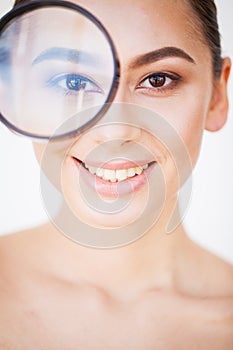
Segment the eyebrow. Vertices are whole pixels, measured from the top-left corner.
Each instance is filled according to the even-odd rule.
[[[83,63],[87,65],[96,65],[96,64],[100,65],[101,60],[96,56],[87,52],[74,49],[58,47],[53,47],[48,49],[47,49],[41,53],[33,60],[32,65],[35,65],[47,60],[57,60],[74,63]]]
[[[175,47],[163,47],[163,48],[141,55],[138,56],[130,63],[129,68],[133,69],[148,64],[156,62],[160,60],[172,57],[178,57],[184,59],[189,62],[195,64],[196,64],[195,60],[188,54],[186,52],[179,48]]]

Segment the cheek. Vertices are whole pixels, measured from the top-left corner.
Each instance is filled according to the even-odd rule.
[[[173,105],[173,108],[163,108],[163,112],[166,109],[163,113],[160,111],[161,114],[166,115],[166,121],[171,126],[174,131],[164,144],[170,145],[167,150],[163,170],[167,188],[168,198],[172,193],[175,194],[191,174],[198,158],[204,129],[205,121],[208,110],[208,101],[198,98],[186,100],[179,104]],[[176,142],[178,138],[180,142]],[[171,141],[173,135],[174,139]]]
[[[205,119],[200,110],[200,114],[193,114],[193,116],[190,112],[187,116],[187,121],[178,125],[177,130],[178,133],[185,146],[190,158],[192,166],[193,167],[195,166],[200,150],[202,139],[204,127],[203,120]]]
[[[205,71],[203,66],[195,73],[190,74],[190,78],[186,72],[186,76],[180,88],[176,90],[169,96],[167,96],[156,98],[140,100],[145,106],[150,108],[161,116],[166,120],[168,128],[172,128],[185,145],[193,166],[195,165],[200,149],[204,129],[213,91],[212,74],[207,66]],[[205,82],[204,79],[200,77],[205,77]]]
[[[193,168],[195,166],[197,159],[199,155],[201,145],[204,129],[205,121],[207,113],[207,109],[205,105],[200,105],[194,104],[196,105],[189,105],[190,107],[188,111],[184,114],[184,118],[181,118],[177,126],[176,125],[177,131],[185,145],[189,154]]]
[[[171,108],[167,112],[166,116],[169,123],[173,127],[184,144],[186,148],[190,158],[193,167],[195,166],[199,153],[202,140],[203,133],[205,128],[205,122],[208,111],[210,98],[210,93],[206,93],[203,89],[196,89],[196,91],[199,90],[195,95],[195,89],[193,89],[194,93],[184,96],[182,100],[179,104],[177,103]]]

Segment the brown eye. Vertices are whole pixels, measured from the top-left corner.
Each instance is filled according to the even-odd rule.
[[[153,73],[149,75],[140,82],[137,87],[139,89],[143,89],[144,93],[146,90],[154,93],[165,92],[176,87],[177,84],[181,81],[181,77],[179,75],[171,73],[160,72],[158,73]]]
[[[168,85],[172,83],[173,80],[175,80],[175,78],[170,77],[167,75],[161,73],[161,74],[154,73],[143,80],[139,85],[140,88],[146,88],[155,89],[159,89],[157,90],[164,88]]]
[[[150,83],[152,87],[157,88],[164,86],[166,82],[166,77],[164,76],[154,75],[148,78],[149,82]]]

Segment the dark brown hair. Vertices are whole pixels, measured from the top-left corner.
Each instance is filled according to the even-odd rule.
[[[212,55],[213,67],[216,79],[220,76],[222,69],[221,45],[221,41],[217,16],[217,9],[214,0],[188,0],[188,2],[192,8],[201,26],[202,31],[205,40],[208,45]]]
[[[221,42],[218,23],[217,16],[217,11],[216,6],[214,0],[187,0],[189,5],[190,5],[194,12],[195,16],[199,23],[201,27],[202,32],[204,36],[205,41],[209,47],[212,55],[213,67],[215,77],[219,78],[222,68],[221,46]],[[20,4],[28,2],[30,0],[15,0],[14,6],[20,5]]]

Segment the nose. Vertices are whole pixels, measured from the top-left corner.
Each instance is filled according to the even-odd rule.
[[[122,141],[122,143],[128,142],[131,141],[135,141],[133,142],[139,141],[141,134],[141,129],[132,125],[128,125],[121,122],[120,123],[116,122],[117,123],[111,123],[95,127],[92,133],[91,138],[98,144],[111,140],[117,140]]]
[[[129,120],[133,120],[132,103],[132,98],[130,90],[126,83],[122,80],[118,85],[116,94],[112,103],[106,114],[104,116],[97,124],[93,131],[92,135],[92,139],[97,143],[101,143],[110,140],[122,140],[122,142],[137,141],[141,138],[141,129],[132,124]],[[129,115],[129,114],[131,114],[131,119]]]

